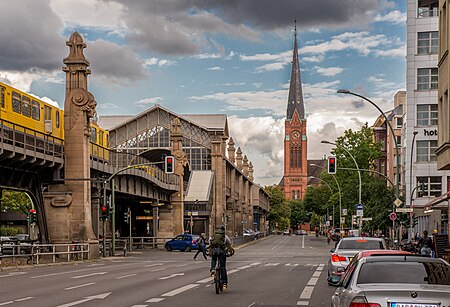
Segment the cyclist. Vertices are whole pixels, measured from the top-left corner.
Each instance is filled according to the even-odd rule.
[[[221,271],[221,276],[223,288],[227,289],[228,283],[226,265],[226,257],[234,255],[234,250],[231,245],[231,241],[229,237],[225,233],[225,226],[219,226],[209,240],[209,253],[212,257],[210,270],[211,276],[214,276],[215,267],[218,260]]]

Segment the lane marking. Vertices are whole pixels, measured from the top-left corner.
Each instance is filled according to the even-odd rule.
[[[304,249],[305,247],[305,236],[302,236],[302,244],[301,248]]]
[[[70,277],[73,279],[77,279],[82,278],[89,277],[97,275],[103,275],[109,273],[107,272],[96,272],[98,273],[93,273],[85,275],[76,276]]]
[[[24,297],[26,298],[17,299],[14,301],[18,302],[25,301],[33,298],[35,297]]]
[[[250,266],[255,266],[261,264],[260,262],[257,262],[250,264]]]
[[[314,287],[312,286],[305,286],[305,287],[300,297],[300,299],[310,299],[313,291],[314,289]]]
[[[94,282],[90,283],[89,283],[76,286],[65,288],[63,289],[66,290],[70,290],[79,288],[87,286],[93,285],[96,283]]]
[[[298,301],[297,304],[298,305],[308,306],[309,305],[309,301]]]
[[[227,276],[228,274],[232,274],[237,272],[240,270],[234,269],[233,269],[227,272]]]
[[[130,277],[138,275],[136,274],[130,274],[128,275],[121,276],[114,278],[117,279],[121,279]]]
[[[203,279],[196,282],[197,283],[205,283],[209,282],[213,280],[213,277],[210,277]],[[230,272],[227,273],[230,274]]]
[[[315,271],[312,276],[315,277],[319,277],[321,273],[321,271]]]
[[[62,305],[57,306],[59,307],[69,307],[85,303],[86,302],[97,299],[104,299],[112,293],[113,292],[108,292],[110,293],[105,293],[92,296],[85,297],[85,298],[80,300],[69,303]]]
[[[154,272],[165,270],[167,268],[161,268],[157,269],[151,270],[149,271]]]
[[[257,302],[252,302],[254,303],[251,303],[248,307],[254,306],[253,305]]]
[[[318,278],[316,277],[310,277],[312,278],[308,281],[307,285],[310,286],[315,286],[317,284]]]
[[[286,241],[289,237],[283,239],[282,240],[272,247],[272,249],[274,249],[278,248],[278,246],[282,244],[282,242],[283,244],[285,240]]]
[[[149,268],[147,267],[159,266],[164,265],[164,263],[158,263],[154,264],[146,265],[143,267]]]
[[[187,263],[187,264],[178,265],[176,266],[177,268],[182,267],[188,266],[192,264],[191,263]]]
[[[280,264],[281,263],[268,263],[263,266],[276,266]]]
[[[196,287],[200,285],[197,284],[189,284],[185,286],[184,286],[166,293],[161,295],[162,296],[174,296],[178,294]]]
[[[0,276],[0,278],[9,277],[13,277],[15,276],[27,274],[29,272],[12,272],[7,275],[4,275]]]
[[[317,267],[316,271],[322,271],[323,269],[323,265],[322,267],[320,266],[318,267]]]
[[[178,276],[182,276],[185,274],[183,273],[175,273],[177,274],[172,274],[168,276],[157,278],[160,280],[164,280]]]
[[[0,303],[0,306],[11,304],[14,302],[12,301],[7,301],[9,302]]]
[[[149,305],[134,305],[131,307],[146,307]]]
[[[144,302],[151,303],[155,303],[163,301],[165,298],[152,298],[146,301]]]
[[[249,265],[245,265],[247,266],[238,267],[237,270],[241,270],[251,268],[251,266]]]
[[[30,279],[46,277],[60,275],[74,273],[78,273],[82,272],[96,270],[101,268],[98,267],[93,267],[93,268],[78,270],[62,272],[45,274],[43,275],[34,276],[30,277]],[[128,264],[117,265],[111,266],[114,268],[122,267],[126,266],[135,265],[138,263],[126,263]]]

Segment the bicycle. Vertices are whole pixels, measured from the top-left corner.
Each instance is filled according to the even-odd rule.
[[[27,258],[27,264],[38,264],[40,259],[41,259],[42,248],[38,246],[32,246],[31,251]]]
[[[218,294],[223,291],[223,285],[221,273],[220,262],[218,259],[215,269],[214,274],[214,278],[215,290],[216,294]]]

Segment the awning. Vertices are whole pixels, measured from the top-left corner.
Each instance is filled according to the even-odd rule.
[[[191,176],[189,181],[186,195],[184,201],[187,202],[199,202],[204,203],[209,202],[212,186],[214,173],[211,171],[192,171]]]
[[[440,196],[435,198],[427,203],[423,205],[417,206],[413,206],[413,208],[418,208],[426,210],[437,209],[446,209],[448,208],[448,204],[444,202],[450,199],[450,191],[446,192],[448,193],[443,194]]]

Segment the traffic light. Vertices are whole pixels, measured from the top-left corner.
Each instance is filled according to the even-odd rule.
[[[174,173],[174,168],[175,158],[172,156],[166,156],[164,162],[164,167],[165,173],[172,174]]]
[[[335,156],[329,156],[328,159],[328,167],[327,169],[329,174],[336,174],[337,165],[337,161]]]
[[[129,223],[130,221],[130,211],[126,212],[124,212],[124,221],[125,223]]]
[[[102,207],[101,205],[101,217],[102,221],[106,221],[108,217],[108,207],[103,205]]]
[[[411,226],[415,227],[418,223],[418,217],[413,217],[413,225]]]
[[[36,224],[37,222],[37,213],[35,209],[30,209],[29,212],[29,216],[30,224]]]

